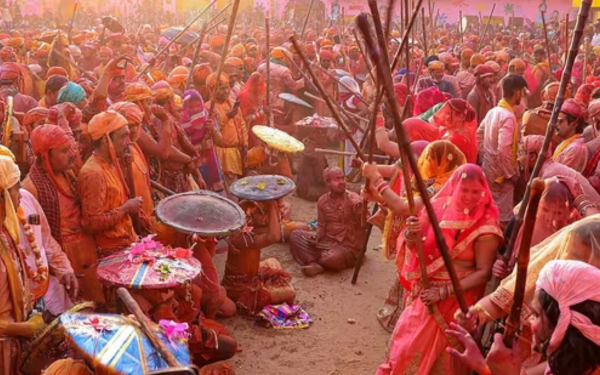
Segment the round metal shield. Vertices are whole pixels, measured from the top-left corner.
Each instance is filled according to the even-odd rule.
[[[164,224],[176,230],[188,233],[193,233],[198,235],[207,237],[224,236],[245,226],[245,215],[242,209],[234,202],[214,192],[203,190],[197,190],[173,195],[166,198],[159,202],[155,210],[157,218]]]
[[[295,191],[296,187],[295,183],[290,179],[286,177],[278,175],[259,175],[255,176],[249,176],[238,180],[230,186],[230,193],[238,198],[256,201],[265,201],[277,199],[285,196]]]
[[[316,115],[306,117],[296,123],[297,126],[314,128],[327,130],[330,129],[337,129],[338,125],[334,119],[329,117],[323,117]]]
[[[31,342],[27,344],[22,348],[23,352],[20,368],[22,374],[27,375],[39,374],[47,367],[55,361],[66,357],[67,353],[62,351],[65,338],[65,334],[64,330],[59,324],[59,318],[56,318]],[[92,312],[94,305],[92,302],[84,302],[69,309],[66,313],[74,313],[84,311]]]
[[[302,106],[307,107],[305,108],[313,109],[312,105],[292,94],[286,93],[281,93],[277,96],[281,99],[288,102]]]
[[[269,147],[281,152],[290,153],[296,153],[304,151],[305,147],[303,143],[287,133],[281,130],[261,125],[256,125],[251,129],[257,137],[268,145]]]

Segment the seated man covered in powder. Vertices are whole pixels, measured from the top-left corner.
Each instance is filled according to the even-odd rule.
[[[356,263],[364,241],[364,230],[362,226],[363,206],[363,200],[358,194],[346,190],[346,183],[343,171],[337,167],[329,167],[322,173],[329,192],[321,196],[318,202],[318,227],[316,233],[302,230],[295,230],[290,237],[290,249],[296,261],[302,265],[302,271],[305,276],[311,277],[329,270],[338,270],[353,267]]]

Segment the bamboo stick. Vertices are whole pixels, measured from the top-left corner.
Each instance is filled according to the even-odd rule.
[[[401,44],[398,50],[395,55],[392,63],[389,67],[390,71],[394,71],[395,68],[398,63],[400,58],[400,54],[404,46],[408,46],[408,39],[416,18],[419,12],[413,12],[412,17],[411,15],[410,21],[402,37]],[[423,0],[419,0],[415,8],[416,9],[420,9]]]
[[[153,180],[150,180],[150,186],[155,189],[166,195],[170,196],[171,195],[175,195],[176,193],[168,188],[157,182]]]
[[[483,34],[478,42],[475,50],[478,51],[481,43],[486,38],[489,27],[496,7],[496,3],[494,3],[488,19],[485,27],[484,30]]]
[[[311,0],[306,16],[304,21],[303,26],[300,37],[303,41],[304,39],[304,35],[306,27],[308,23],[309,18],[311,13],[312,8],[315,0]]]
[[[193,80],[194,73],[194,69],[196,65],[201,47],[204,37],[206,30],[207,23],[205,23],[198,38],[197,44],[195,49],[193,57],[189,75],[187,79],[185,87],[189,88]]]
[[[550,75],[551,79],[553,77],[553,73],[551,57],[550,43],[548,39],[548,35],[547,26],[545,19],[545,11],[541,11],[541,14],[543,29],[546,45],[546,49],[548,57]]]
[[[271,93],[270,58],[270,15],[267,17],[265,17],[265,32],[266,36],[265,40],[266,46],[266,94],[267,92],[266,99],[266,106],[269,110],[271,108],[270,93]],[[266,117],[267,124],[265,125],[272,127],[271,120],[270,110],[269,113]]]
[[[366,158],[359,145],[353,137],[342,118],[331,97],[326,91],[317,77],[309,61],[304,54],[295,36],[293,36],[289,39],[307,68],[308,72],[321,95],[325,101],[338,125],[343,131],[348,139],[356,150],[359,157],[364,161]]]
[[[167,363],[171,367],[179,367],[183,366],[179,362],[166,346],[159,338],[153,328],[150,320],[143,312],[137,303],[130,294],[127,289],[120,287],[115,291],[126,307],[136,318],[140,325],[142,330],[152,344],[152,345],[160,355]]]
[[[422,26],[423,39],[423,43],[425,52],[425,56],[428,56],[429,50],[427,40],[426,30],[425,23],[425,9],[423,6],[421,9],[422,22],[423,28]]]
[[[370,61],[365,53],[364,47],[356,32],[356,29],[353,29],[353,33],[357,44],[361,55],[367,67],[367,71],[373,82],[375,84],[377,83],[376,79],[373,73],[373,67]]]
[[[506,327],[504,333],[504,343],[507,347],[511,348],[519,324],[520,326],[522,305],[524,301],[524,297],[530,253],[530,248],[536,220],[536,217],[540,200],[545,188],[545,184],[542,179],[536,178],[531,185],[530,200],[526,212],[523,234],[519,248],[517,274],[514,293],[513,304],[506,323]]]
[[[407,135],[402,124],[400,112],[392,82],[390,69],[385,60],[385,54],[381,53],[379,48],[374,43],[370,28],[366,14],[362,14],[357,17],[358,25],[365,38],[366,43],[373,60],[377,63],[378,73],[379,77],[387,95],[388,103],[391,108],[397,135],[398,142],[412,170],[427,213],[434,232],[437,246],[441,253],[452,283],[458,303],[463,313],[467,313],[468,308],[463,291],[442,233],[440,229],[438,221],[428,196],[423,179],[418,170],[415,158],[411,151]],[[417,9],[421,6],[418,4]]]

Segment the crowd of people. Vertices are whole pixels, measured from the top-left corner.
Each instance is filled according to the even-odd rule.
[[[120,312],[114,290],[98,281],[97,264],[151,235],[164,246],[191,248],[203,271],[188,287],[159,291],[131,290],[135,300],[150,319],[188,323],[189,350],[201,374],[234,374],[233,366],[227,362],[238,351],[235,339],[216,319],[241,314],[254,316],[268,305],[294,302],[295,292],[289,275],[276,259],[261,260],[261,249],[285,241],[305,277],[356,267],[365,246],[366,220],[383,230],[382,254],[395,262],[397,276],[376,318],[392,334],[388,357],[375,374],[522,374],[600,374],[600,309],[598,292],[600,227],[600,71],[600,49],[591,34],[600,35],[600,22],[590,27],[577,55],[548,152],[542,147],[568,54],[566,39],[571,25],[563,22],[550,25],[550,46],[541,26],[531,25],[517,31],[471,24],[465,31],[452,25],[431,29],[424,22],[413,31],[408,54],[392,72],[396,99],[406,115],[403,123],[420,173],[470,310],[462,313],[421,196],[415,195],[414,207],[407,201],[407,188],[417,192],[417,178],[405,181],[389,101],[375,109],[379,83],[364,40],[350,22],[331,23],[327,28],[314,23],[297,35],[303,54],[296,52],[289,39],[296,31],[284,22],[274,23],[270,30],[253,24],[215,25],[198,43],[170,43],[163,26],[140,25],[137,30],[115,32],[105,25],[119,21],[107,20],[83,29],[13,29],[0,34],[0,117],[2,125],[0,171],[0,374],[20,374],[22,349],[49,325],[44,313],[56,317],[82,300],[94,302],[97,311]],[[490,321],[500,321],[512,308],[516,280],[515,255],[499,258],[535,164],[541,158],[539,177],[546,182],[534,226],[521,327],[515,350],[506,348],[498,334],[486,358],[471,335]],[[154,208],[166,195],[207,189],[236,202],[245,214],[246,225],[226,238],[190,236],[164,225]],[[316,224],[295,221],[291,205],[283,198],[264,201],[241,199],[229,188],[241,179],[269,173],[295,179],[298,197],[317,203]],[[305,150],[298,155],[277,150],[252,131],[257,125],[270,125],[302,141]],[[48,375],[103,373],[95,362],[59,358],[43,372]],[[396,162],[388,164],[367,163],[352,157],[357,151],[351,138]],[[349,127],[347,134],[321,125],[338,112]],[[399,51],[401,30],[391,28],[388,40],[390,58]],[[212,259],[220,246],[227,250],[225,272],[220,276]],[[330,165],[322,149],[342,148],[337,166]],[[359,182],[362,175],[367,182],[359,193],[347,187],[347,178]],[[485,287],[492,276],[503,280],[497,289],[485,296]],[[334,104],[330,108],[313,80],[317,80]],[[367,218],[369,202],[378,203],[378,212]],[[522,228],[514,245],[517,250],[523,237]]]

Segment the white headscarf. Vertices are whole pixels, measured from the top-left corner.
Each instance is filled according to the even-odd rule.
[[[3,224],[16,244],[20,242],[19,233],[19,223],[15,207],[14,206],[8,190],[17,184],[20,179],[20,171],[17,166],[9,156],[0,155],[0,189],[2,192],[2,198],[4,201],[6,216],[5,220]]]

